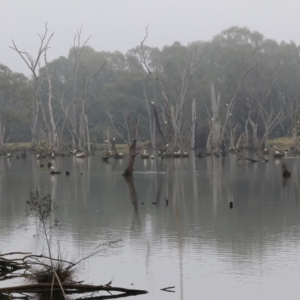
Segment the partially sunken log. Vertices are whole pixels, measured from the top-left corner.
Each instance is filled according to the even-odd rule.
[[[244,154],[242,154],[235,149],[233,149],[233,151],[236,155],[239,161],[240,160],[247,160],[253,163],[259,162],[259,160],[256,160],[243,155]]]

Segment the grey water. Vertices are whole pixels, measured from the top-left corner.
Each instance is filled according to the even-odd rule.
[[[61,239],[62,252],[67,259],[77,259],[88,254],[101,242],[113,239],[121,239],[116,249],[88,259],[78,271],[76,279],[95,284],[104,284],[112,280],[113,286],[148,290],[148,294],[134,297],[137,299],[175,300],[180,299],[298,299],[300,292],[300,192],[298,172],[300,165],[300,158],[284,158],[292,174],[291,179],[283,180],[281,173],[281,161],[270,158],[270,162],[251,163],[236,160],[236,156],[195,158],[192,153],[190,158],[142,160],[137,156],[133,181],[128,181],[121,175],[126,166],[126,158],[103,163],[100,156],[93,156],[83,159],[72,157],[57,157],[54,161],[55,167],[63,173],[51,176],[47,168],[42,168],[34,155],[27,155],[26,159],[0,158],[0,249],[3,254],[12,251],[27,251],[39,254],[44,250],[44,240],[36,234],[36,227],[33,220],[25,214],[27,199],[31,190],[38,189],[42,194],[50,193],[58,207],[53,216],[61,222],[64,233]],[[1,287],[20,283],[19,279],[11,282],[4,281],[0,283]],[[165,292],[160,289],[175,285],[174,292]],[[64,170],[71,172],[69,176],[65,176]],[[233,201],[233,208],[228,207]]]

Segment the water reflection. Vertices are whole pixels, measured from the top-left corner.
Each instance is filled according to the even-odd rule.
[[[35,156],[28,156],[26,160],[0,159],[0,238],[2,250],[38,251],[39,244],[33,241],[33,231],[19,229],[18,224],[27,221],[24,213],[26,200],[31,189],[37,188],[51,194],[60,206],[54,216],[62,222],[65,230],[63,245],[66,253],[71,256],[82,256],[102,240],[113,236],[122,239],[122,249],[113,256],[93,258],[80,275],[95,284],[109,281],[114,276],[114,285],[140,288],[149,290],[150,294],[141,297],[148,299],[179,299],[184,286],[183,299],[196,299],[200,289],[205,299],[221,298],[265,299],[265,294],[275,299],[280,299],[286,291],[285,297],[292,298],[294,293],[298,293],[296,286],[291,284],[298,278],[299,258],[300,215],[298,207],[299,189],[298,171],[299,158],[285,158],[293,176],[282,186],[281,163],[271,158],[269,163],[250,164],[244,161],[237,161],[235,156],[197,158],[193,154],[187,159],[160,159],[148,160],[136,159],[135,172],[132,178],[121,176],[126,166],[126,159],[103,163],[100,157],[90,157],[86,159],[77,159],[73,157],[55,158],[55,163],[63,173],[51,177],[47,168],[41,168],[37,162]],[[160,292],[161,288],[175,285],[175,293]],[[281,290],[279,286],[289,286],[288,290]],[[229,202],[234,202],[233,210],[229,208]],[[65,176],[64,170],[70,171],[70,176]],[[170,201],[167,207],[165,198]]]

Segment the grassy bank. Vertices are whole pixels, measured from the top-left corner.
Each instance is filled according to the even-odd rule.
[[[279,137],[281,138],[272,139],[274,140],[269,140],[268,145],[268,147],[272,147],[275,146],[279,148],[280,149],[289,149],[292,145],[293,147],[293,139],[289,137]]]
[[[5,146],[8,152],[9,151],[13,152],[17,151],[30,150],[31,148],[31,143],[6,143]],[[119,153],[120,152],[124,152],[128,151],[128,145],[126,144],[117,144],[116,147]],[[96,149],[101,151],[106,149],[106,144],[96,144]],[[36,148],[37,151],[42,151],[47,149],[41,145],[42,144],[37,143]],[[71,147],[69,147],[65,146],[64,149],[66,149],[67,150],[62,150],[62,152],[72,150]]]

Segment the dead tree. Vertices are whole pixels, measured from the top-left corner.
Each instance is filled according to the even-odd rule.
[[[132,127],[131,120],[128,110],[126,113],[126,122],[128,130],[128,134],[129,136],[132,135],[131,139],[131,144],[127,144],[129,145],[129,155],[127,168],[125,170],[123,174],[123,176],[132,176],[134,171],[134,164],[135,158],[139,153],[137,150],[137,144],[136,146],[138,136],[139,116],[137,119],[134,125],[134,127]]]
[[[91,151],[90,140],[89,123],[88,118],[88,112],[91,111],[87,109],[87,94],[89,90],[90,86],[98,75],[101,72],[105,65],[105,62],[96,72],[91,75],[88,74],[85,67],[83,66],[82,66],[84,71],[83,78],[84,87],[82,95],[81,104],[80,128],[79,141],[79,147],[82,148],[85,143],[87,146],[87,150],[90,154]],[[95,104],[99,104],[99,100],[98,102]],[[93,107],[95,106],[94,104]]]
[[[256,123],[250,118],[249,121],[252,128],[252,143],[253,149],[257,149],[258,147],[258,140],[257,136],[258,124]]]
[[[165,135],[162,128],[161,129],[161,124],[158,113],[157,108],[154,102],[151,102],[154,115],[154,117],[156,124],[157,127],[160,135],[164,143],[164,145],[167,144]],[[164,123],[167,121],[162,122]]]
[[[289,88],[284,87],[278,88],[278,94],[282,104],[284,112],[285,112],[285,117],[289,122],[291,125],[291,127],[286,129],[286,132],[292,132],[293,139],[293,143],[294,151],[295,153],[299,151],[299,141],[297,132],[299,132],[300,124],[299,112],[298,107],[299,91],[298,86],[298,82],[294,82],[294,79],[291,79],[291,81],[288,87]]]
[[[155,134],[155,123],[152,116],[151,112],[150,105],[147,95],[145,84],[144,82],[143,85],[143,90],[145,102],[146,107],[148,115],[149,123],[149,129],[151,141],[152,147],[154,149],[156,149]],[[150,102],[153,103],[155,102]]]
[[[146,35],[141,44],[141,55],[140,59],[143,65],[149,74],[158,82],[160,87],[160,91],[162,96],[167,117],[167,126],[172,132],[172,148],[174,149],[178,147],[178,145],[182,147],[183,119],[183,113],[187,100],[187,93],[189,85],[193,76],[194,69],[199,63],[203,55],[203,53],[199,59],[195,59],[196,50],[192,51],[187,57],[185,65],[183,69],[177,68],[180,75],[180,81],[177,85],[179,88],[179,92],[175,92],[174,89],[168,89],[165,82],[162,79],[157,69],[153,70],[151,68],[148,61],[148,54],[146,53],[144,44],[148,36],[148,26],[146,29]],[[167,74],[168,82],[170,86],[171,82],[171,74]],[[171,90],[172,94],[167,92],[167,90]]]
[[[42,34],[38,34],[40,41],[38,52],[34,59],[27,51],[22,51],[18,48],[12,39],[13,46],[10,48],[17,52],[22,59],[30,70],[32,74],[32,89],[33,93],[32,110],[32,120],[31,129],[32,139],[31,144],[34,149],[36,145],[37,131],[36,133],[38,118],[39,118],[39,114],[41,103],[40,87],[41,83],[41,77],[38,73],[38,68],[40,65],[40,60],[42,55],[49,47],[49,43],[54,34],[54,32],[48,36],[48,32],[47,23],[45,25],[45,32]],[[45,125],[47,126],[47,122]]]
[[[48,67],[47,56],[46,57],[47,51],[48,50],[45,50],[44,55],[45,65],[46,75],[48,83],[48,107],[50,123],[51,127],[50,144],[51,149],[54,149],[55,152],[58,152],[59,144],[57,127],[55,122],[53,113],[52,104],[53,93],[52,92],[52,74]]]
[[[191,149],[194,150],[196,148],[197,128],[198,123],[196,117],[196,100],[195,96],[193,96],[192,105],[192,118],[191,135]]]
[[[74,76],[73,95],[70,110],[69,114],[68,112],[69,121],[67,124],[68,129],[72,137],[72,139],[73,149],[77,149],[79,146],[79,139],[78,120],[77,103],[79,102],[80,96],[78,96],[77,87],[78,76],[81,56],[86,45],[90,38],[89,36],[81,46],[81,38],[82,28],[76,32],[78,33],[76,35],[75,33],[73,47],[72,47],[74,58]],[[82,114],[80,117],[82,118]],[[82,127],[81,128],[83,131]]]
[[[248,67],[258,49],[257,45],[253,50],[247,63],[245,63],[237,85],[228,103],[226,103],[226,109],[221,112],[221,99],[220,92],[217,93],[217,97],[216,95],[213,82],[209,83],[210,92],[211,108],[211,112],[208,111],[208,113],[211,117],[210,126],[210,131],[207,143],[208,152],[211,152],[211,148],[215,148],[216,153],[220,151],[220,146],[224,139],[226,135],[229,136],[230,129],[232,126],[231,122],[233,109],[234,109],[235,101],[242,87],[243,82],[246,77],[253,69]],[[211,145],[208,143],[214,143]]]

